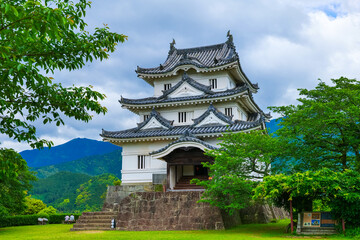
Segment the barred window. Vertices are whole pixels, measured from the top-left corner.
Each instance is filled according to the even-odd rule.
[[[232,108],[225,108],[225,115],[230,116],[230,117],[233,116],[232,112]]]
[[[165,91],[171,88],[172,84],[164,84],[164,89]]]
[[[179,123],[182,123],[187,121],[187,113],[185,112],[179,112],[178,115],[178,119]]]
[[[145,114],[144,117],[144,121],[145,121],[151,116],[149,114]]]
[[[209,79],[210,87],[212,89],[217,89],[217,79]]]
[[[145,169],[145,155],[138,155],[138,169]]]

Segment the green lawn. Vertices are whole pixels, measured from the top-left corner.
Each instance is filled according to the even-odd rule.
[[[84,239],[88,240],[95,239],[112,239],[110,240],[119,239],[143,240],[145,239],[195,239],[193,240],[202,239],[207,240],[218,239],[222,239],[226,240],[235,239],[245,240],[260,239],[304,239],[308,240],[313,239],[351,239],[339,235],[327,237],[315,236],[316,237],[298,236],[283,233],[288,222],[283,221],[279,223],[242,225],[231,230],[219,231],[207,231],[203,230],[197,231],[162,231],[140,232],[112,231],[94,231],[70,232],[71,225],[60,224],[27,226],[15,227],[0,228],[0,239],[8,240],[15,239],[69,239]]]

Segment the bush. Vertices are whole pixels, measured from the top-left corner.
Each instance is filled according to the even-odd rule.
[[[113,183],[114,186],[120,186],[121,184],[121,180],[115,180]]]
[[[60,224],[65,220],[65,216],[69,216],[72,214],[67,213],[64,213],[60,214],[53,214],[49,216],[49,224]],[[76,221],[81,215],[81,214],[73,214],[75,218]]]
[[[27,225],[37,225],[38,223],[38,218],[42,218],[45,217],[49,219],[48,223],[51,224],[60,224],[65,220],[65,216],[68,215],[70,216],[72,214],[64,213],[62,214],[54,214],[48,215],[48,216],[43,214],[41,215],[38,214],[34,215],[20,215],[5,217],[0,218],[0,227],[20,226]],[[75,220],[77,220],[81,214],[74,214]]]
[[[0,219],[0,227],[18,226],[29,225],[34,225],[38,224],[38,218],[41,216],[37,215],[15,215],[17,216],[13,216],[5,217]]]
[[[43,209],[39,212],[38,211],[38,215],[44,215],[42,214],[51,215],[56,214],[57,211],[54,207],[50,206],[48,207],[47,207]]]

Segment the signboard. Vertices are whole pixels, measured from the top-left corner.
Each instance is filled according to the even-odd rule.
[[[336,221],[331,218],[331,214],[326,212],[321,213],[319,212],[304,212],[303,215],[303,227],[334,227],[336,223]]]
[[[306,227],[312,226],[311,225],[311,221],[312,213],[306,212],[308,213],[304,213],[303,216],[303,226]]]

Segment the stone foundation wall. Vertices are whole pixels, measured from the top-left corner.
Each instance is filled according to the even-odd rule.
[[[275,207],[266,204],[262,205],[258,204],[253,206],[239,210],[239,215],[243,224],[264,223],[268,223],[273,219],[281,219],[290,218],[290,216],[288,212],[281,208]]]
[[[130,195],[130,194],[138,192],[154,192],[155,190],[156,185],[122,185],[120,186],[109,186],[107,187],[107,191],[106,198],[103,205],[102,211],[113,211],[122,200]]]
[[[126,185],[122,186],[109,186],[105,202],[103,207],[103,211],[117,212],[117,230],[188,230],[211,229],[219,229],[230,228],[241,224],[258,223],[267,223],[274,219],[278,219],[289,218],[289,213],[280,208],[273,207],[268,205],[257,205],[236,211],[231,216],[215,207],[213,207],[206,203],[197,203],[201,196],[202,192],[196,192],[192,191],[186,192],[155,192],[157,185]]]
[[[117,207],[116,211],[118,211],[117,224],[116,226],[117,230],[139,231],[140,230],[189,230],[212,229],[224,229],[224,225],[221,213],[219,209],[206,203],[196,203],[200,199],[201,193],[199,192],[168,192],[164,193],[158,192],[142,192],[140,193],[135,193],[123,199]]]

